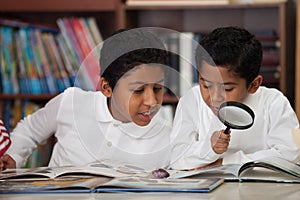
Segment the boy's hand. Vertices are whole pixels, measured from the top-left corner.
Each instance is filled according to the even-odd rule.
[[[221,154],[227,151],[230,140],[230,130],[228,134],[226,134],[225,135],[224,130],[220,131],[215,131],[211,137],[211,141],[212,147],[215,153],[220,154]]]
[[[16,168],[16,164],[15,160],[11,157],[8,155],[7,154],[3,155],[0,159],[0,171],[2,171],[9,168]]]

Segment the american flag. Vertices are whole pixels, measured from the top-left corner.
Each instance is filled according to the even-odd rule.
[[[11,141],[8,133],[6,129],[2,120],[0,118],[0,157],[4,154],[9,147],[11,143]]]

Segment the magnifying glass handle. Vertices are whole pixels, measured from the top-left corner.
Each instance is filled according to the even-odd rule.
[[[224,132],[226,134],[228,134],[230,129],[231,128],[227,127]]]

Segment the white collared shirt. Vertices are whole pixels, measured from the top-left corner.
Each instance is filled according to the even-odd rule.
[[[123,123],[113,118],[108,109],[107,104],[107,98],[100,92],[87,92],[77,88],[68,88],[68,89],[47,103],[45,107],[30,115],[20,122],[11,134],[13,144],[7,153],[11,155],[16,161],[18,168],[25,164],[27,158],[38,143],[40,143],[54,134],[57,139],[57,143],[55,144],[49,166],[82,165],[96,161],[107,160],[111,160],[114,162],[124,162],[133,164],[148,169],[153,169],[167,166],[169,162],[169,140],[171,128],[170,124],[165,120],[161,118],[160,111],[156,114],[149,125],[145,126],[139,126],[134,123]]]
[[[249,94],[244,103],[254,110],[255,118],[253,126],[245,130],[235,130],[231,129],[231,136],[228,151],[223,154],[216,154],[213,150],[210,140],[212,133],[226,128],[213,113],[203,100],[201,95],[199,86],[195,86],[184,96],[180,100],[176,112],[171,137],[172,144],[173,142],[171,163],[170,166],[175,169],[182,169],[199,167],[211,163],[220,158],[223,158],[223,164],[239,164],[269,156],[278,156],[293,161],[297,161],[297,147],[293,140],[291,129],[299,127],[299,123],[296,116],[287,99],[281,92],[275,89],[271,89],[264,87],[260,87],[257,92],[253,94]]]

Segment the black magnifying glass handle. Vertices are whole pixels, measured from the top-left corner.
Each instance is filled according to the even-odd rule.
[[[224,132],[225,134],[229,134],[230,127],[227,127]]]

